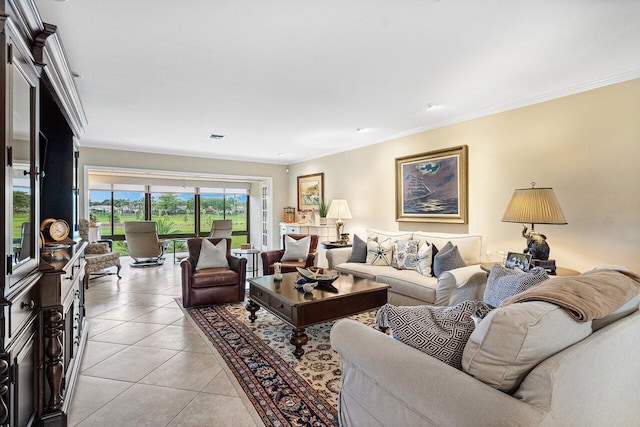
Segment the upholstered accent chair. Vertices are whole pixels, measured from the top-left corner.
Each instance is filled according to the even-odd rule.
[[[288,234],[283,235],[283,249],[267,251],[261,253],[263,271],[265,275],[270,274],[274,274],[274,268],[273,264],[277,262],[281,263],[281,273],[292,272],[296,272],[296,267],[307,268],[314,266],[318,241],[318,235]],[[283,260],[287,248],[286,246],[287,236],[297,240],[307,237],[310,237],[309,251],[306,257],[301,260]]]
[[[118,278],[121,278],[120,274],[121,266],[119,253],[112,251],[112,241],[105,239],[94,242],[89,242],[85,250],[85,263],[84,286],[88,289],[88,283],[91,275],[98,273],[101,275],[112,274],[116,274]],[[81,239],[88,242],[89,238],[89,221],[85,219],[80,219],[79,224],[79,231]],[[116,272],[107,272],[106,268],[116,267]]]
[[[157,223],[152,221],[129,221],[124,223],[125,227],[125,243],[130,255],[134,260],[133,267],[139,267],[158,266],[163,264],[164,260],[164,253],[171,240],[166,239],[160,239],[158,236],[158,230]]]
[[[202,247],[202,239],[192,238],[187,241],[189,257],[180,262],[182,278],[182,303],[185,308],[195,306],[239,302],[244,301],[245,291],[246,269],[247,259],[230,255],[231,239],[207,238],[212,243],[217,246],[222,240],[226,240],[226,259],[229,267],[218,267],[197,269]]]
[[[232,220],[214,220],[212,223],[212,228],[210,233],[209,238],[232,238],[232,230],[233,224]]]

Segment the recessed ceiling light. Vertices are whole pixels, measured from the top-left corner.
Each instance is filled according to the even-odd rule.
[[[426,105],[426,109],[431,110],[436,109],[440,107],[438,104],[430,103]]]
[[[277,155],[281,157],[285,156],[285,153],[281,152],[277,154]]]
[[[209,138],[214,139],[220,140],[226,137],[224,136],[226,135],[215,134],[211,134],[210,133]]]

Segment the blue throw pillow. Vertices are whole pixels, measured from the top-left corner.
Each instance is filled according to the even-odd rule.
[[[457,246],[454,246],[450,241],[441,249],[440,249],[433,259],[433,263],[432,270],[435,277],[439,277],[443,272],[452,270],[456,268],[465,267],[466,263],[460,254]]]
[[[347,261],[347,262],[352,263],[366,263],[367,247],[366,242],[357,236],[359,235],[354,235],[351,253]]]

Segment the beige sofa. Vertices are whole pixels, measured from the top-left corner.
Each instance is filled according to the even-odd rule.
[[[376,230],[367,230],[367,238],[377,237],[379,241],[389,238],[403,240],[414,239],[419,241],[421,245],[426,241],[441,249],[449,241],[457,246],[467,266],[442,273],[439,278],[425,276],[414,270],[398,270],[390,266],[375,266],[364,263],[347,262],[351,252],[351,248],[340,248],[328,250],[326,254],[330,269],[377,281],[392,286],[389,290],[389,302],[395,305],[419,305],[426,304],[448,306],[467,300],[482,299],[487,277],[487,273],[480,268],[480,263],[484,260],[486,249],[486,237],[479,235],[457,234],[426,232],[396,232]]]
[[[488,315],[475,329],[465,347],[461,370],[456,369],[424,353],[374,329],[352,320],[340,320],[331,330],[331,345],[341,356],[342,384],[339,403],[340,426],[640,426],[640,399],[637,391],[640,374],[640,315],[637,296],[605,319],[586,323],[575,322],[560,308],[549,303],[537,301],[515,304],[495,310],[490,322]]]

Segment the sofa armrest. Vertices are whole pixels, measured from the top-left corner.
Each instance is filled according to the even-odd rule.
[[[416,425],[419,419],[423,425],[494,426],[536,425],[544,415],[542,410],[505,394],[438,360],[400,342],[370,327],[349,319],[336,322],[330,334],[332,348],[341,354],[342,386],[340,398],[340,425]],[[363,420],[363,413],[369,419]]]
[[[351,253],[351,248],[338,248],[330,249],[326,251],[326,257],[328,261],[328,269],[334,269],[338,265],[347,262],[348,259]]]
[[[479,264],[476,264],[443,272],[438,279],[436,293],[436,299],[435,304],[442,306],[451,306],[467,300],[482,300],[488,275],[485,271],[481,269]]]

